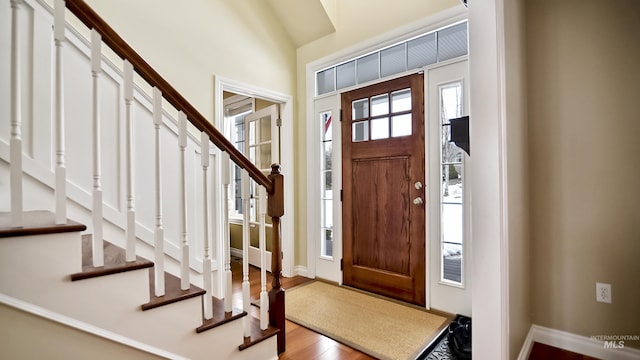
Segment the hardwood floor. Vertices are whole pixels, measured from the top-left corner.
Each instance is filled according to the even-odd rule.
[[[557,360],[598,360],[595,358],[565,350],[561,349],[544,344],[535,342],[532,349],[528,359],[531,360],[550,360],[548,359]]]
[[[286,323],[286,351],[279,356],[279,360],[291,360],[295,359],[316,360],[364,360],[375,359],[363,353],[287,320]],[[232,261],[233,283],[233,304],[237,307],[241,307],[242,301],[242,263],[236,260]],[[251,296],[252,302],[258,300],[261,289],[260,286],[260,270],[251,266],[249,268],[249,280],[251,287]],[[291,278],[282,278],[282,284],[283,288],[288,289],[312,280],[298,275]],[[252,307],[251,312],[253,316],[258,317],[259,311],[257,307]],[[271,276],[267,273],[268,290],[270,288]]]

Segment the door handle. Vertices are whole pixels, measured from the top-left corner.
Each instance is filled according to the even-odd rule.
[[[420,197],[415,197],[417,198],[413,199],[413,203],[416,205],[420,205],[423,204],[423,199]]]

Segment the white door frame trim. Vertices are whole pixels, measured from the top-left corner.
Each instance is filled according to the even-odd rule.
[[[470,5],[468,12],[456,14],[452,11],[446,16],[441,13],[425,19],[426,26],[431,23],[431,28],[437,28],[437,23],[451,22],[456,17],[469,17],[469,58],[471,93],[470,114],[474,119],[470,130],[474,149],[473,174],[488,166],[489,173],[474,177],[473,188],[474,197],[472,206],[488,209],[491,213],[489,221],[484,224],[479,217],[472,218],[472,230],[475,243],[472,255],[472,314],[474,318],[473,337],[478,341],[474,341],[473,352],[480,358],[508,359],[510,354],[509,321],[510,306],[509,290],[508,187],[507,179],[506,104],[507,85],[505,79],[506,65],[504,0],[480,0]],[[306,122],[313,120],[315,92],[315,72],[332,65],[375,49],[401,40],[402,34],[415,33],[416,29],[403,28],[380,36],[312,62],[306,65]],[[307,246],[308,273],[312,278],[315,274],[315,246]],[[479,197],[474,189],[482,189],[489,184],[488,192]],[[311,170],[319,168],[316,160],[307,164]],[[308,212],[308,226],[314,222],[309,222],[314,213]],[[312,136],[313,129],[307,129],[307,137]],[[308,161],[310,152],[315,149],[307,149]],[[491,341],[483,341],[490,336]],[[311,236],[307,241],[314,241]]]
[[[280,117],[282,122],[281,133],[281,164],[282,173],[285,177],[285,183],[289,185],[285,187],[285,214],[282,218],[281,226],[282,254],[282,275],[286,277],[293,277],[294,245],[294,226],[293,217],[294,207],[293,170],[294,166],[293,155],[293,97],[289,95],[222,77],[214,75],[214,125],[224,133],[224,115],[223,92],[227,91],[266,100],[280,104]],[[222,189],[217,189],[218,206],[222,207]],[[218,269],[221,278],[223,271],[223,262],[219,261]],[[223,254],[222,241],[218,249],[218,254]],[[222,170],[218,167],[217,171]]]
[[[320,150],[311,148],[315,142],[313,139],[320,137],[317,127],[308,127],[315,120],[314,103],[317,98],[333,95],[337,92],[316,96],[315,81],[315,73],[325,68],[396,43],[430,32],[462,20],[467,19],[467,11],[462,7],[453,7],[418,21],[371,38],[306,64],[306,116],[307,122],[306,141],[307,147],[306,151],[307,157],[307,179],[313,178],[320,167],[319,159],[314,154]],[[312,278],[316,276],[316,248],[315,243],[318,239],[319,231],[315,231],[320,213],[319,206],[310,200],[314,197],[307,195],[307,267],[298,269],[297,274]],[[386,80],[386,78],[359,85],[353,88],[362,87]],[[395,77],[414,73],[418,70],[392,76]],[[353,89],[340,89],[340,92]],[[334,139],[335,142],[341,139]]]
[[[510,331],[509,250],[507,143],[507,124],[506,95],[508,91],[505,79],[506,74],[505,21],[504,0],[482,0],[469,5],[469,27],[470,115],[470,139],[473,144],[472,183],[472,209],[482,209],[482,216],[472,216],[473,249],[472,268],[472,314],[474,318],[472,353],[480,358],[505,359],[510,358]]]

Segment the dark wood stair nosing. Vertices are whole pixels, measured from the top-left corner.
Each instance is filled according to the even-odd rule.
[[[70,275],[71,281],[77,281],[131,271],[154,267],[154,263],[140,256],[136,256],[136,260],[131,262],[126,262],[125,257],[125,250],[105,240],[104,241],[104,265],[100,267],[96,267],[92,266],[92,234],[84,234],[82,237],[82,270],[81,272]]]
[[[136,261],[124,264],[123,265],[95,267],[87,266],[83,267],[83,271],[81,272],[70,275],[72,281],[76,281],[110,275],[154,267],[153,263],[138,256]]]
[[[214,297],[211,297],[213,312],[213,318],[208,320],[203,318],[203,322],[200,327],[196,328],[196,332],[199,333],[206,331],[225,324],[248,315],[247,312],[236,308],[232,308],[232,311],[228,313],[224,311],[224,300],[218,299]]]
[[[66,224],[56,224],[55,219],[55,214],[49,211],[27,211],[23,212],[23,227],[15,227],[11,226],[11,212],[0,212],[0,238],[16,237],[38,235],[86,231],[86,226],[72,220],[67,220]]]
[[[145,311],[192,298],[205,295],[206,291],[192,284],[188,290],[181,290],[181,281],[178,277],[166,272],[164,273],[165,279],[165,295],[159,297],[155,296],[155,278],[154,269],[150,267],[149,272],[150,296],[150,300],[148,303],[141,305],[142,310]]]
[[[266,330],[261,330],[260,325],[260,320],[252,316],[250,320],[251,332],[251,337],[244,337],[244,341],[241,345],[237,346],[240,351],[244,350],[276,335],[282,330],[269,325]]]

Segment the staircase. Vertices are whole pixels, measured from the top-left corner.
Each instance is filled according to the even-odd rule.
[[[0,321],[0,358],[82,358],[90,354],[92,358],[276,359],[284,349],[284,291],[280,288],[281,257],[272,256],[273,285],[268,293],[263,279],[259,319],[248,314],[251,301],[247,270],[243,275],[243,304],[232,304],[230,255],[227,212],[230,162],[242,167],[247,188],[251,177],[259,189],[257,201],[262,218],[269,216],[273,223],[273,253],[280,253],[279,221],[284,212],[282,177],[276,164],[268,176],[252,165],[226,138],[81,0],[56,0],[53,9],[42,0],[1,0],[0,18],[3,52],[11,54],[10,73],[0,73],[0,98],[9,99],[10,114],[0,133],[0,192],[0,236],[0,316],[11,321]],[[65,22],[66,13],[72,13],[88,29],[75,29]],[[105,44],[110,50],[106,56],[100,46]],[[144,84],[134,82],[134,73]],[[263,272],[267,270],[263,251]]]
[[[231,315],[219,310],[213,320],[205,321],[201,315],[205,292],[193,285],[188,291],[180,290],[179,279],[167,274],[167,294],[161,298],[153,297],[152,263],[140,257],[133,263],[124,262],[124,251],[108,242],[105,246],[105,266],[100,268],[90,267],[90,243],[85,235],[80,235],[86,226],[70,221],[64,225],[54,225],[54,214],[44,211],[25,212],[25,226],[19,230],[7,226],[10,215],[0,214],[0,269],[0,287],[2,295],[49,310],[63,316],[92,325],[143,344],[139,350],[166,358],[277,359],[275,338],[241,352],[238,347],[242,342],[242,322],[233,320],[247,316],[247,312],[235,310]],[[2,343],[0,358],[21,358],[35,347],[40,349],[42,358],[57,358],[58,348],[74,347],[74,338],[69,338],[64,344],[56,344],[54,350],[36,346],[44,339],[32,338],[22,344]],[[2,321],[3,332],[11,333],[12,322]],[[213,298],[214,308],[223,309],[219,300]],[[114,343],[130,347],[114,339],[109,339]],[[216,321],[216,328],[211,326]]]

